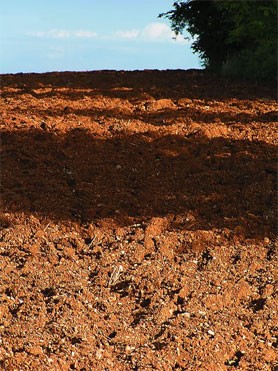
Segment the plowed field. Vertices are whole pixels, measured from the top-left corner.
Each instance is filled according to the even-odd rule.
[[[277,370],[277,303],[275,299],[277,228],[277,105],[275,89],[217,78],[200,71],[104,71],[73,73],[1,75],[1,151],[0,278],[0,368],[4,370],[109,370],[264,371]]]

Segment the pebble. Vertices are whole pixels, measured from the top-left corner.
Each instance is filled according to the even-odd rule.
[[[210,330],[208,330],[208,334],[212,336],[216,335],[215,334],[214,331]]]
[[[264,240],[265,244],[269,244],[270,243],[270,239],[267,237],[265,237]]]

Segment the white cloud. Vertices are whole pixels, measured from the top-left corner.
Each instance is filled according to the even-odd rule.
[[[77,38],[94,38],[98,36],[99,35],[95,32],[90,31],[86,30],[79,30],[71,32],[66,30],[65,30],[51,29],[53,30],[43,31],[31,32],[27,34],[29,35],[40,38],[44,38],[61,39],[76,37]]]
[[[70,36],[70,32],[65,30],[61,30],[53,29],[52,30],[46,31],[42,31],[32,32],[28,34],[39,38],[49,38],[60,39],[69,38]]]
[[[86,30],[79,30],[75,32],[72,34],[76,37],[81,38],[95,38],[99,35],[95,32]]]
[[[124,40],[128,41],[135,40],[139,40],[147,42],[177,42],[183,44],[185,44],[189,42],[181,35],[176,36],[175,34],[167,24],[159,22],[149,24],[141,30],[135,29],[123,30],[119,30],[111,34],[99,34],[93,31],[89,30],[79,30],[73,31],[54,29],[46,31],[41,31],[33,32],[29,33],[29,35],[40,38],[64,39],[69,38],[85,38],[89,39],[92,38],[100,40]]]
[[[188,41],[181,35],[176,35],[167,24],[159,22],[155,23],[151,23],[141,30],[135,30],[137,29],[129,30],[124,30],[118,31],[114,34],[113,38],[119,39],[140,40],[148,41],[153,42],[172,42],[174,41],[185,45]],[[105,37],[108,39],[111,37],[107,36]]]
[[[174,35],[174,40],[179,43],[182,44],[188,44],[190,42],[190,38],[189,37],[185,37],[179,34],[180,35]]]
[[[155,22],[157,23],[152,23],[148,25],[142,30],[141,35],[145,40],[154,41],[170,41],[174,40],[180,43],[184,43],[188,42],[184,39],[184,37],[180,35],[176,36],[175,34],[167,24],[163,23]]]
[[[142,34],[143,38],[150,40],[164,40],[171,39],[172,37],[172,32],[171,30],[166,24],[162,23],[152,23],[148,25],[143,29]]]
[[[116,38],[125,39],[137,39],[140,34],[140,30],[132,29],[134,30],[117,31],[115,34]]]

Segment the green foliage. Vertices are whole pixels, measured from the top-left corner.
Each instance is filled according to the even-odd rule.
[[[169,19],[172,28],[177,34],[181,33],[185,29],[190,33],[194,41],[192,47],[194,52],[199,53],[204,66],[211,70],[222,73],[228,76],[255,79],[272,79],[277,77],[277,2],[272,0],[266,1],[249,0],[247,1],[227,1],[211,0],[207,1],[193,0],[186,1],[176,1],[173,5],[173,9],[166,13],[161,14],[160,17],[165,17]]]
[[[160,15],[169,19],[172,27],[176,34],[182,33],[183,29],[186,29],[191,35],[194,41],[192,45],[193,51],[199,53],[204,65],[212,69],[217,69],[226,56],[225,41],[228,37],[228,31],[231,25],[229,20],[223,16],[225,10],[215,7],[214,1],[176,1],[173,5],[174,9],[166,13]],[[223,45],[220,49],[219,45]]]

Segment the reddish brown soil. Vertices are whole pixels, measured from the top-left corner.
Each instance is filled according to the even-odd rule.
[[[0,349],[0,368],[6,370],[197,370],[211,371],[234,370],[275,370],[277,307],[275,302],[276,190],[277,127],[275,91],[256,85],[234,83],[193,71],[145,71],[125,72],[104,71],[88,73],[61,73],[2,75],[1,122],[2,157],[1,168],[2,193],[0,248],[1,260]]]

